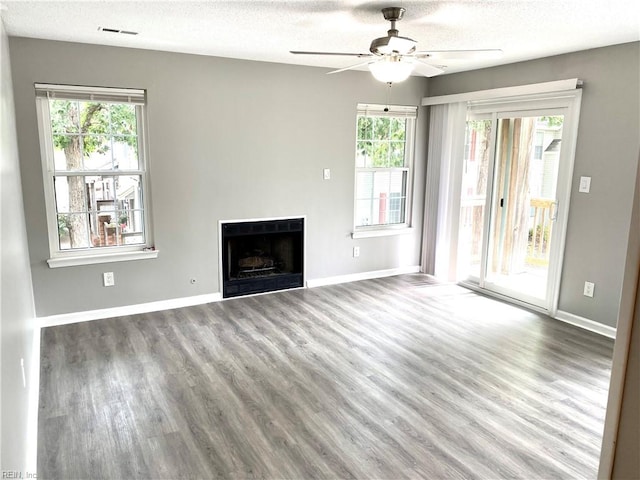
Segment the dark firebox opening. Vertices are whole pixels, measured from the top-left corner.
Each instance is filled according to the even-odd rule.
[[[282,220],[232,223],[222,224],[223,256],[223,298],[278,290],[303,286],[303,240],[304,218]]]

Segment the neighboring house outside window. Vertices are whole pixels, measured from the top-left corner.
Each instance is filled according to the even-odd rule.
[[[417,111],[416,107],[369,105],[359,104],[358,108],[357,123],[355,189],[355,234],[374,231],[406,229],[410,224],[411,189],[415,124]]]
[[[51,258],[48,263],[51,267],[124,260],[157,256],[157,252],[151,252],[151,242],[148,201],[148,182],[144,118],[145,108],[145,90],[36,84],[36,94],[44,177],[45,194]]]

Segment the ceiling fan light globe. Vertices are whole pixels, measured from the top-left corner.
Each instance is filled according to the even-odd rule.
[[[384,83],[397,83],[406,80],[411,74],[414,68],[414,64],[408,61],[404,61],[400,59],[386,58],[385,59],[375,62],[369,64],[368,67],[375,79]]]

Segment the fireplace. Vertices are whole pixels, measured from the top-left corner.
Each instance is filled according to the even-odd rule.
[[[221,227],[223,298],[274,291],[303,286],[304,230],[304,218],[284,219],[243,222],[222,222]]]

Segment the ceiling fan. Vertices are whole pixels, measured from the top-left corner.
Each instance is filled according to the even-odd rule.
[[[437,59],[459,59],[498,58],[502,53],[501,49],[465,50],[416,51],[417,42],[410,38],[400,36],[395,23],[402,19],[406,9],[401,7],[388,7],[381,10],[384,18],[392,24],[385,37],[376,38],[372,41],[368,53],[319,52],[305,51],[290,51],[290,53],[298,55],[313,55],[350,56],[360,58],[367,58],[367,61],[329,72],[329,74],[333,74],[367,65],[372,74],[377,80],[387,83],[399,82],[407,79],[414,70],[426,77],[430,77],[442,74],[447,66],[433,63]]]

